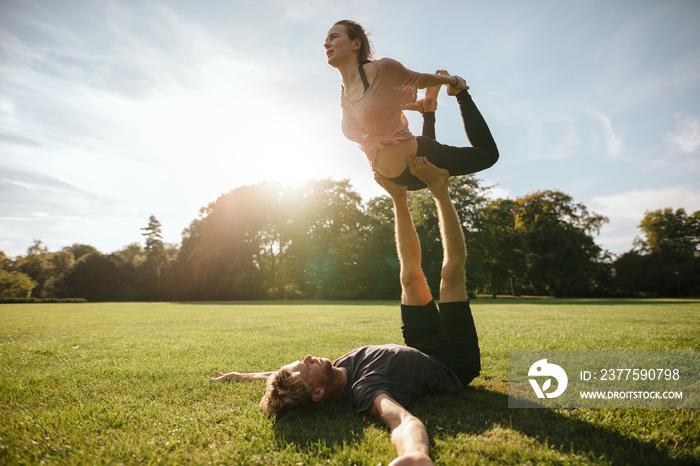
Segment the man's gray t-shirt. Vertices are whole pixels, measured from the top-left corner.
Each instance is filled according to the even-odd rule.
[[[456,375],[440,361],[411,347],[388,344],[389,345],[369,346],[359,348],[334,361],[332,365],[344,369],[347,374],[347,383],[344,391],[337,400],[341,403],[350,404],[359,413],[366,411],[370,408],[376,397],[383,393],[388,395],[406,408],[412,397],[425,393],[444,392],[455,393],[465,388]]]

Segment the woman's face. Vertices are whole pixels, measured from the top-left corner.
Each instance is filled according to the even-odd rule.
[[[328,32],[324,45],[329,65],[336,67],[343,62],[353,58],[359,51],[361,44],[360,39],[350,40],[345,26],[341,24],[332,27]]]

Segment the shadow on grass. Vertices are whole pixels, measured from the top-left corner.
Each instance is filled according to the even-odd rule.
[[[486,389],[470,387],[458,395],[435,395],[416,398],[408,410],[424,421],[432,438],[440,437],[447,438],[459,435],[480,436],[495,428],[511,429],[535,440],[540,444],[567,454],[581,455],[595,462],[617,465],[640,464],[697,464],[694,458],[673,458],[665,448],[656,446],[650,442],[634,439],[607,428],[569,417],[550,409],[509,409],[506,394]],[[379,422],[367,416],[358,416],[345,406],[326,403],[282,418],[277,421],[274,428],[278,437],[309,452],[362,442],[363,432],[368,423]],[[622,429],[630,427],[623,424]]]
[[[550,409],[520,409],[508,408],[508,395],[483,388],[468,387],[465,391],[456,396],[443,395],[418,398],[411,408],[411,412],[429,425],[430,436],[441,435],[453,436],[461,433],[478,436],[496,427],[511,429],[563,453],[575,453],[601,462],[615,465],[642,464],[697,464],[694,458],[672,458],[669,451],[652,443],[628,437],[612,430],[578,419],[571,418]],[[621,430],[629,429],[629,425],[621,424]]]
[[[673,304],[674,305],[696,305],[700,302],[700,298],[598,298],[536,298],[501,298],[497,299],[485,298],[473,299],[471,303],[484,304],[531,304],[541,306],[560,306],[565,305],[570,306],[574,305],[581,306],[599,306],[632,305],[637,306],[648,305],[653,306]]]
[[[317,405],[313,405],[285,415],[278,419],[273,427],[278,438],[297,445],[306,451],[326,447],[332,449],[346,444],[357,443],[362,441],[367,423],[363,416],[359,416],[346,406],[342,406],[332,402],[325,402]]]

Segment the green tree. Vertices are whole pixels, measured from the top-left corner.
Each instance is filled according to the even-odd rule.
[[[146,254],[144,249],[139,243],[131,243],[122,249],[113,253],[114,256],[124,263],[127,264],[135,270],[137,270],[143,265],[146,260]]]
[[[366,297],[370,279],[363,273],[367,259],[362,249],[368,233],[367,218],[362,208],[361,197],[352,188],[347,180],[339,181],[326,179],[312,181],[293,189],[267,183],[237,188],[201,210],[199,216],[184,233],[174,275],[176,282],[188,287],[184,294],[201,299],[247,299],[265,297],[294,297],[344,299]],[[185,284],[189,276],[189,285]]]
[[[44,297],[53,297],[60,296],[63,292],[60,288],[62,283],[62,279],[72,268],[75,262],[73,254],[69,251],[64,250],[55,253],[51,253],[49,260],[50,264],[48,276],[44,283],[42,295]]]
[[[281,258],[286,281],[303,296],[312,298],[353,299],[366,296],[369,281],[364,274],[367,258],[361,251],[367,235],[367,218],[362,209],[360,196],[352,188],[347,179],[339,181],[324,179],[310,182],[289,193],[286,197],[283,216],[285,223],[281,230],[286,246]]]
[[[36,284],[32,291],[32,296],[37,297],[46,297],[44,292],[45,284],[52,276],[51,258],[51,254],[43,244],[41,240],[34,240],[34,244],[28,248],[26,255],[18,257],[16,261],[16,266],[17,270],[29,276]]]
[[[360,272],[369,280],[368,293],[367,298],[378,299],[399,299],[401,295],[401,289],[399,277],[400,266],[396,250],[395,241],[393,203],[389,196],[382,196],[370,199],[365,207],[367,218],[368,232],[363,249],[367,262],[366,269]]]
[[[255,274],[260,283],[259,291],[263,296],[276,299],[294,297],[296,288],[290,285],[294,282],[284,261],[291,240],[285,233],[285,228],[290,220],[289,209],[294,207],[294,201],[290,199],[290,191],[270,183],[264,183],[258,185],[247,194],[253,199],[248,200],[255,208],[248,212],[245,229],[245,243],[251,256]]]
[[[62,279],[61,288],[65,294],[63,297],[85,298],[89,301],[124,301],[133,300],[138,297],[134,284],[134,277],[128,273],[121,261],[113,255],[106,255],[99,253],[93,253],[82,256]]]
[[[6,270],[0,270],[0,298],[26,298],[30,297],[32,290],[36,287],[37,283],[31,279],[28,275],[20,272],[10,272]]]
[[[673,255],[688,257],[694,257],[700,253],[700,210],[689,216],[684,209],[678,209],[674,212],[670,207],[654,211],[647,212],[638,227],[644,235],[643,239],[637,238],[635,243],[644,253],[667,252]]]
[[[488,283],[493,298],[507,290],[513,296],[520,294],[521,277],[525,276],[526,270],[525,238],[523,229],[519,227],[520,205],[517,201],[506,199],[498,199],[488,204],[482,211],[479,220],[477,243],[480,247],[479,253],[481,264],[477,269],[483,272],[483,283]]]
[[[94,246],[76,243],[71,246],[65,247],[64,246],[63,251],[70,252],[73,256],[75,261],[79,260],[79,259],[88,254],[98,254],[100,253]]]
[[[355,299],[368,296],[368,281],[365,277],[366,265],[366,257],[362,249],[367,231],[367,218],[362,209],[360,195],[353,190],[348,180],[335,181],[328,178],[311,182],[303,186],[297,209],[289,210],[291,214],[288,232],[292,232],[287,257],[298,271],[299,286],[305,296],[332,299]]]
[[[14,261],[6,255],[4,251],[0,251],[0,270],[4,270],[9,271],[13,267],[13,263]]]
[[[42,298],[48,298],[57,296],[63,293],[59,290],[61,278],[71,269],[74,263],[74,257],[72,252],[66,248],[59,252],[51,252],[44,246],[40,240],[35,240],[33,245],[28,250],[26,256],[21,256],[17,258],[15,267],[19,271],[27,274],[30,278],[36,282],[36,286],[32,292],[32,296]]]
[[[162,276],[164,271],[168,264],[168,256],[165,245],[162,238],[162,224],[151,214],[147,228],[141,228],[142,234],[146,239],[145,254],[146,258],[141,267],[143,271],[145,290],[149,298],[158,298],[162,297]]]
[[[599,232],[602,225],[608,221],[606,217],[589,212],[583,204],[575,203],[570,196],[558,191],[547,190],[534,193],[517,200],[520,205],[516,228],[523,232],[524,247],[526,252],[527,275],[528,283],[534,293],[561,296],[584,295],[589,293],[594,284],[590,283],[591,277],[598,276],[603,253],[600,247],[595,244],[592,235]]]
[[[684,209],[664,209],[647,212],[638,226],[644,236],[635,240],[636,248],[620,256],[614,263],[615,275],[615,286],[618,294],[636,296],[694,296],[700,294],[700,211],[687,215]]]
[[[201,240],[201,230],[203,219],[199,218],[192,221],[189,226],[184,229],[182,233],[182,240],[178,256],[173,265],[169,286],[170,290],[171,298],[178,299],[201,299],[201,294],[203,290],[198,286],[195,280],[194,266],[198,247]]]
[[[251,218],[257,215],[264,215],[268,206],[260,202],[260,187],[244,186],[219,197],[216,201],[201,209],[200,214],[183,233],[183,240],[177,263],[176,280],[185,286],[183,294],[196,299],[242,299],[260,297],[263,286],[258,276],[258,269],[254,262],[252,249],[258,247],[253,240],[254,236],[247,231],[252,223]],[[189,283],[183,283],[189,277]]]

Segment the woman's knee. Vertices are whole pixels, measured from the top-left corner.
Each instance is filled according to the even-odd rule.
[[[487,150],[487,153],[490,160],[490,164],[489,167],[494,165],[499,159],[500,155],[498,149],[496,145],[492,145],[494,146],[490,146],[483,148]]]

